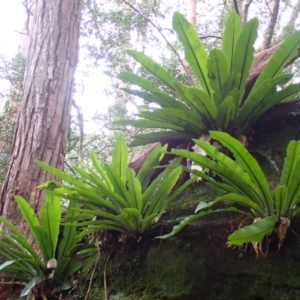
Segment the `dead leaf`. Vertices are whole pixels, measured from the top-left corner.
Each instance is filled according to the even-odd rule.
[[[260,258],[260,254],[259,243],[257,242],[252,242],[252,246],[256,254],[256,257],[254,258],[259,259]]]
[[[26,299],[27,300],[35,300],[36,299],[34,293],[31,291],[30,291],[27,296]]]
[[[47,269],[53,269],[57,268],[57,260],[55,258],[51,258],[47,263]]]
[[[239,140],[243,145],[243,146],[247,147],[248,145],[248,141],[246,136],[245,135],[241,135],[239,136]]]
[[[266,256],[266,254],[263,248],[263,243],[262,241],[260,242],[252,242],[252,246],[256,254],[256,259],[259,259]],[[258,217],[254,219],[253,223],[254,223],[262,219],[261,217]],[[267,247],[268,249],[268,246]]]
[[[278,240],[279,238],[278,251],[279,251],[282,245],[286,235],[288,228],[289,230],[290,224],[290,219],[284,217],[280,217],[280,224],[278,230]]]

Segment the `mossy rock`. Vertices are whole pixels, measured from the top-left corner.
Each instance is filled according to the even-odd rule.
[[[253,252],[244,253],[244,249],[232,249],[226,247],[226,238],[229,232],[228,219],[224,216],[215,222],[202,220],[201,224],[197,226],[190,226],[174,237],[166,240],[153,239],[155,234],[146,236],[138,242],[129,242],[112,257],[107,268],[107,282],[110,299],[135,300],[190,300],[205,299],[209,300],[222,299],[300,299],[300,241],[291,231],[281,250],[278,254],[272,248],[266,258],[257,260]],[[105,259],[108,255],[104,254],[102,260],[98,267],[89,299],[104,299],[103,276]],[[90,258],[91,265],[86,267],[89,272],[84,274],[88,278],[95,260]],[[295,230],[299,231],[300,227],[297,223]],[[84,290],[87,282],[82,282]]]

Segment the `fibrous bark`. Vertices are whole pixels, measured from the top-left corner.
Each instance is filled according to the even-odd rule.
[[[246,85],[246,89],[245,96],[247,96],[255,82],[257,78],[265,66],[271,58],[273,54],[278,48],[281,44],[277,44],[272,47],[268,49],[259,52],[255,54],[253,64],[250,70],[250,72]]]
[[[246,89],[245,96],[247,96],[255,82],[257,78],[265,66],[271,58],[273,54],[278,48],[280,46],[280,42],[270,48],[259,52],[255,54],[254,58],[254,62],[251,68],[249,76],[246,85]],[[297,59],[300,57],[300,48],[298,48],[298,53],[286,66],[290,65],[292,63]]]
[[[35,164],[34,160],[41,160],[59,169],[63,168],[66,144],[69,128],[74,73],[77,62],[78,52],[78,41],[81,16],[82,0],[36,0],[32,30],[28,52],[24,89],[19,115],[17,121],[12,150],[12,154],[7,176],[2,188],[0,214],[17,224],[21,219],[12,196],[16,194],[23,196],[38,211],[43,202],[41,190],[37,190],[36,186],[43,182],[51,180],[51,177]]]

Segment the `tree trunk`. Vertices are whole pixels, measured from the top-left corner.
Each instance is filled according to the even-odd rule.
[[[197,8],[197,0],[189,0],[188,3],[188,14],[187,18],[189,23],[193,25],[195,28],[196,24]],[[189,75],[192,73],[192,70],[187,61],[184,59],[183,61],[184,69],[183,71]]]
[[[243,27],[246,23],[248,19],[248,15],[250,6],[252,4],[252,0],[234,0],[233,2],[235,10],[239,14],[241,21],[243,25]]]
[[[197,7],[197,0],[189,0],[188,5],[188,20],[195,28],[196,23]]]
[[[270,13],[270,17],[269,21],[268,26],[265,33],[264,34],[263,49],[267,49],[270,48],[272,39],[274,34],[274,31],[276,24],[279,11],[280,4],[280,0],[272,0],[271,2]]]
[[[43,202],[42,191],[35,188],[38,184],[53,179],[35,164],[34,160],[41,160],[59,169],[63,168],[66,145],[69,129],[70,115],[72,99],[73,79],[78,56],[78,42],[81,16],[82,0],[36,0],[33,24],[28,53],[23,95],[15,132],[10,163],[6,179],[2,186],[0,214],[18,225],[20,230],[25,230],[20,223],[20,214],[13,199],[13,195],[17,194],[22,196],[38,211]]]

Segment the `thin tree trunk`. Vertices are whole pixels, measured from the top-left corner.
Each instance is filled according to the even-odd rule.
[[[189,0],[188,5],[188,20],[195,28],[196,22],[197,6],[197,0]]]
[[[276,23],[279,11],[280,4],[280,0],[273,0],[271,1],[270,14],[270,18],[268,26],[266,30],[264,39],[263,44],[263,49],[266,49],[270,47],[271,45],[272,38],[274,33],[274,30]]]
[[[195,28],[196,24],[197,8],[197,0],[189,0],[188,3],[188,14],[187,18],[190,24],[191,23]],[[184,58],[183,62],[184,66],[184,73],[191,74],[192,70],[187,61]]]
[[[35,164],[34,160],[41,160],[59,169],[63,168],[64,159],[69,127],[74,73],[77,62],[78,52],[78,41],[81,16],[82,0],[36,0],[36,4],[28,54],[23,95],[15,132],[11,159],[6,179],[2,187],[0,214],[19,225],[20,216],[12,196],[17,194],[22,196],[38,211],[43,202],[42,191],[36,189],[36,186],[45,181],[51,180],[51,177]],[[19,229],[24,230],[20,223]]]
[[[245,25],[246,21],[247,22],[249,10],[250,6],[252,2],[252,0],[233,0],[234,7],[237,13],[239,14],[242,24]]]

